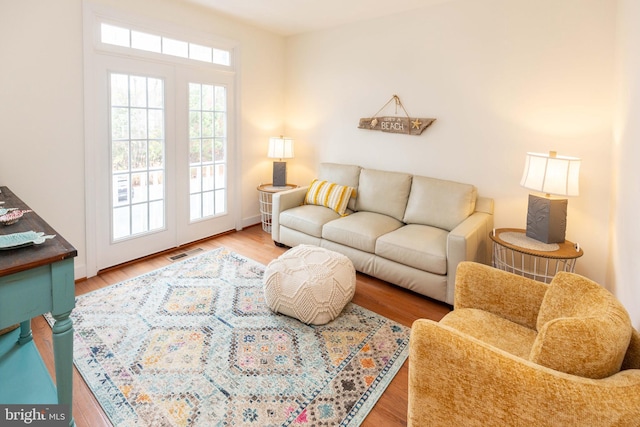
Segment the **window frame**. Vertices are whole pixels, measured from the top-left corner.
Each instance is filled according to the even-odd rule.
[[[113,53],[118,55],[160,61],[180,65],[206,67],[210,67],[219,71],[236,72],[238,65],[238,42],[211,33],[207,33],[158,20],[154,20],[147,18],[137,17],[113,11],[95,4],[85,3],[91,17],[85,16],[84,24],[90,26],[91,36],[91,46],[95,51],[105,53]],[[130,47],[120,46],[103,42],[101,31],[102,24],[123,28],[132,32],[140,32],[169,39],[228,52],[229,56],[229,65],[220,64],[196,59],[187,58]]]

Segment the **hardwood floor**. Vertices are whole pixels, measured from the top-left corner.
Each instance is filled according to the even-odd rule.
[[[225,247],[265,265],[288,249],[274,246],[269,234],[263,232],[261,226],[257,225],[238,232],[233,232],[195,243],[170,252],[111,269],[87,280],[76,283],[76,295],[80,295],[139,275],[172,263],[167,257],[197,247],[208,250],[220,247]],[[424,318],[439,320],[449,311],[451,307],[371,277],[358,273],[357,277],[356,292],[352,302],[405,325],[410,326],[415,319]],[[364,427],[384,427],[406,426],[408,374],[408,362],[405,363],[363,423]],[[112,426],[107,417],[80,375],[74,367],[73,412],[77,427],[91,427]],[[43,317],[39,316],[32,321],[34,339],[50,372],[53,372],[53,364],[51,330]]]

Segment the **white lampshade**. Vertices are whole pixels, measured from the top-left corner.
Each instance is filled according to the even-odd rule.
[[[553,151],[548,154],[536,153],[527,153],[525,166],[520,185],[526,188],[544,193],[565,196],[575,196],[579,195],[579,172],[581,159],[576,157],[558,156]]]
[[[269,139],[268,158],[276,158],[280,159],[287,158],[294,158],[294,140],[290,138],[280,136],[278,137],[272,137]]]

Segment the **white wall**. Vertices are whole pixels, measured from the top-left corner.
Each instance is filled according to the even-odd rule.
[[[84,277],[86,269],[84,170],[82,11],[82,0],[39,1],[35,0],[14,1],[0,0],[0,148],[0,185],[7,185],[78,249],[80,255],[76,259],[76,277]],[[240,62],[239,85],[241,113],[239,125],[242,221],[243,225],[259,222],[256,186],[268,179],[270,164],[266,158],[266,146],[269,136],[283,132],[283,69],[284,41],[282,37],[245,25],[178,0],[99,0],[95,2],[131,13],[211,33],[240,42]]]
[[[614,197],[613,210],[614,224],[612,236],[612,280],[615,284],[615,290],[620,299],[625,302],[636,328],[640,328],[640,253],[640,222],[638,216],[640,209],[640,194],[639,190],[640,172],[637,165],[640,158],[640,122],[637,117],[640,113],[640,3],[636,0],[621,0],[619,4],[618,19],[618,98],[615,128],[614,163]]]
[[[519,186],[526,151],[553,151],[582,158],[580,196],[569,199],[567,239],[581,243],[586,255],[578,262],[576,271],[606,285],[610,207],[614,58],[616,2],[605,0],[454,0],[442,4],[385,18],[287,38],[286,133],[296,139],[296,158],[289,163],[293,182],[306,183],[313,178],[318,161],[346,162],[373,168],[403,171],[476,184],[480,195],[495,198],[495,227],[525,227],[528,191]],[[372,116],[394,93],[399,96],[411,116],[438,118],[421,136],[397,135],[358,129],[358,119]],[[393,107],[384,111],[388,116],[396,113]]]
[[[53,2],[31,1],[18,2],[0,0],[0,185],[6,185],[39,214],[81,252],[85,249],[84,226],[84,176],[82,43],[81,9],[79,0],[70,0]]]

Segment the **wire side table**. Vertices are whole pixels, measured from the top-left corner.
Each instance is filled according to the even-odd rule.
[[[569,241],[557,244],[546,244],[531,238],[527,237],[524,229],[504,228],[492,230],[490,237],[493,242],[493,267],[546,283],[550,282],[557,272],[561,271],[574,272],[577,259],[584,254],[580,246]]]
[[[294,189],[298,187],[298,185],[292,184],[287,184],[284,186],[274,186],[270,183],[268,184],[262,184],[257,187],[259,194],[259,205],[261,216],[262,228],[266,233],[271,233],[272,227],[272,200],[273,194],[282,191]]]

